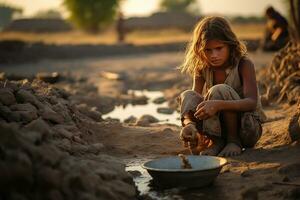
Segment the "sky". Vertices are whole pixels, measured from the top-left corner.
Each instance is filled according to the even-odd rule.
[[[268,5],[272,5],[275,9],[279,10],[282,14],[286,15],[286,13],[284,5],[283,0],[197,0],[198,2],[199,8],[202,14],[212,14],[235,15],[262,15],[265,9]],[[0,3],[6,3],[10,5],[14,5],[23,8],[23,16],[30,16],[34,15],[37,11],[52,9],[56,9],[62,12],[66,12],[65,11],[62,5],[62,0],[0,0]],[[132,16],[146,16],[158,10],[160,0],[124,0],[122,7],[125,16],[129,17]]]

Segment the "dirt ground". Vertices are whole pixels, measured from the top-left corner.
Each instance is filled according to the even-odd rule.
[[[33,75],[39,72],[58,72],[70,77],[85,78],[84,84],[56,83],[57,87],[63,88],[72,93],[71,99],[75,102],[85,103],[98,108],[103,114],[112,109],[106,110],[102,107],[109,107],[126,102],[130,98],[126,93],[127,89],[145,90],[158,90],[163,91],[167,100],[174,106],[174,99],[179,92],[190,87],[190,78],[180,74],[176,68],[183,59],[183,53],[160,53],[135,56],[112,57],[97,59],[59,60],[61,61],[45,60],[34,63],[1,66],[1,71],[10,74],[20,74],[26,76]],[[300,163],[300,151],[299,144],[290,142],[288,135],[288,127],[289,119],[297,108],[287,104],[272,104],[264,108],[269,121],[263,124],[263,135],[254,149],[247,149],[239,156],[228,159],[229,164],[224,167],[213,186],[203,189],[185,191],[185,198],[177,194],[177,199],[196,199],[205,194],[207,199],[300,199],[300,175],[299,171]],[[109,120],[101,123],[101,134],[86,135],[83,139],[90,144],[100,142],[106,147],[101,152],[121,159],[125,164],[130,160],[146,160],[183,153],[189,154],[188,150],[183,147],[178,137],[180,126],[169,124],[146,123],[138,125]],[[273,53],[254,52],[249,54],[258,71],[267,66],[271,61]],[[116,73],[123,76],[118,80],[110,80],[100,75],[104,70]],[[99,125],[94,127],[90,125],[89,129],[99,131]],[[149,197],[139,197],[146,199],[152,199]]]

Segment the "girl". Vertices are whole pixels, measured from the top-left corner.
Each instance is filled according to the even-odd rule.
[[[193,154],[199,154],[202,149],[201,155],[209,155],[230,156],[239,155],[244,147],[253,147],[261,136],[262,130],[261,124],[265,116],[262,111],[257,89],[254,65],[250,59],[246,57],[246,48],[237,38],[230,27],[229,23],[223,17],[206,17],[199,22],[195,27],[192,40],[187,50],[185,59],[183,64],[180,68],[182,72],[187,72],[193,75],[193,89],[185,91],[180,95],[181,107],[181,117],[183,127],[180,134],[181,138],[186,144],[188,143]],[[204,143],[207,148],[203,150]]]

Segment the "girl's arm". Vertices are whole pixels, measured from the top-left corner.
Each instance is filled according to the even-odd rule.
[[[193,81],[193,85],[192,89],[197,92],[197,93],[202,94],[203,86],[204,88],[205,81],[202,76],[200,76],[196,74],[194,74]]]
[[[257,101],[257,87],[255,70],[254,65],[251,60],[247,59],[243,59],[240,64],[239,69],[239,71],[241,79],[243,86],[243,90],[244,98],[239,100],[225,101],[220,102],[219,109],[219,110],[223,110],[244,111],[252,111],[256,109]]]
[[[255,72],[254,65],[250,60],[246,59],[242,61],[241,62],[239,68],[240,77],[243,84],[243,88],[244,98],[239,100],[214,100],[204,101],[198,105],[197,110],[194,116],[200,119],[206,119],[212,116],[219,111],[225,110],[236,111],[251,111],[255,110],[257,103],[257,94],[256,77]]]
[[[193,90],[198,93],[201,94],[202,94],[202,92],[205,81],[202,76],[200,76],[196,74],[194,74],[193,79],[193,83],[192,90]],[[182,125],[184,126],[190,123],[194,123],[192,119],[194,118],[193,114],[195,113],[187,113],[183,116],[182,117]]]

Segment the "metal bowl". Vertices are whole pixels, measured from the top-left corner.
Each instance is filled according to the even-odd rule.
[[[158,186],[165,187],[201,187],[209,185],[213,182],[218,175],[223,166],[228,162],[225,158],[210,156],[190,156],[185,156],[188,160],[192,167],[191,169],[183,169],[181,160],[178,156],[174,156],[152,160],[144,163],[142,167],[147,170],[153,179],[153,183]]]

